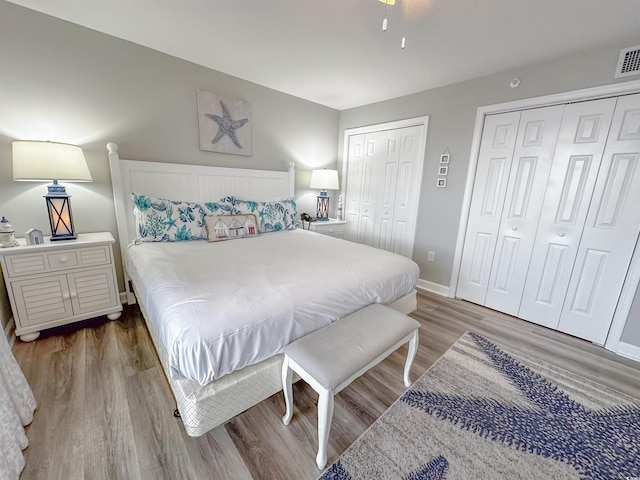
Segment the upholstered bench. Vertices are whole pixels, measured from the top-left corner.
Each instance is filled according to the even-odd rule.
[[[375,304],[364,308],[293,342],[284,348],[284,360],[282,373],[283,387],[286,405],[286,412],[282,420],[286,426],[290,423],[293,413],[292,375],[294,371],[319,394],[318,407],[318,450],[316,461],[318,468],[322,469],[326,465],[327,457],[326,449],[334,408],[334,395],[350,384],[354,380],[383,360],[404,343],[410,342],[404,370],[404,385],[410,387],[409,373],[418,345],[418,334],[419,322],[397,311],[383,305]]]

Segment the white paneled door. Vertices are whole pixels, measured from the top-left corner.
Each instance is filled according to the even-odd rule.
[[[420,145],[424,125],[403,128],[401,132],[396,184],[393,208],[393,223],[392,236],[384,248],[410,258],[413,252],[420,187],[422,179],[422,167],[423,163]]]
[[[387,128],[376,131],[348,136],[348,147],[345,218],[348,222],[346,233],[347,239],[411,257],[413,250],[417,211],[419,200],[426,133],[426,124],[396,128]]]
[[[640,94],[488,116],[485,120],[456,296],[601,344],[605,342],[640,232]]]
[[[377,248],[392,250],[394,238],[394,213],[398,166],[400,152],[401,130],[396,130],[377,132],[367,136],[367,142],[371,141],[369,137],[376,139],[376,144],[380,147],[364,162],[371,161],[374,166],[374,175],[370,182],[375,182],[370,189],[375,192],[376,202],[373,236],[369,244]]]
[[[481,142],[481,145],[466,234],[460,273],[456,296],[484,306],[497,239],[512,161],[521,113],[513,112],[488,116],[485,121]]]
[[[619,97],[598,175],[591,203],[586,220],[558,329],[602,345],[606,339],[610,325],[640,231],[640,108],[640,95]]]
[[[560,124],[563,112],[563,105],[523,111],[521,116],[500,225],[485,304],[487,306],[513,315],[517,315],[529,265],[546,187],[548,182]]]
[[[615,97],[602,100],[572,104],[566,107],[552,169],[544,200],[530,266],[518,316],[536,323],[552,328],[557,329],[585,222],[616,102]]]

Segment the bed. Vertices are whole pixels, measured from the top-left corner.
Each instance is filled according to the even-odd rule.
[[[282,349],[290,342],[373,303],[384,303],[404,313],[415,310],[418,267],[412,260],[391,253],[300,229],[277,231],[241,239],[210,243],[205,240],[148,242],[137,241],[138,234],[133,213],[136,203],[131,194],[191,202],[214,202],[226,198],[250,199],[255,202],[270,202],[294,196],[294,165],[284,172],[226,168],[125,160],[119,158],[117,145],[110,143],[108,148],[116,215],[128,303],[138,303],[177,403],[187,434],[199,436],[281,390]]]

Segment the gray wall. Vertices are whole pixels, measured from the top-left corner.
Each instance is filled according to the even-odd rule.
[[[498,74],[340,112],[340,135],[339,164],[342,164],[344,133],[346,129],[419,116],[428,115],[429,121],[424,170],[413,259],[420,265],[421,279],[448,287],[451,281],[457,235],[477,110],[483,106],[615,83],[613,76],[620,48],[640,43],[640,36],[624,44],[618,44],[577,55]],[[436,182],[439,157],[448,148],[451,156],[446,189],[436,188]],[[640,330],[632,338],[624,337],[630,343],[640,346]],[[509,85],[512,78],[518,78],[522,81],[518,88],[512,90]],[[430,249],[436,253],[434,262],[427,262],[427,253]]]
[[[5,215],[19,233],[33,226],[49,233],[45,204],[42,197],[46,192],[45,183],[12,182],[11,141],[18,139],[52,140],[82,145],[94,182],[86,184],[68,184],[76,228],[80,232],[111,231],[117,237],[106,145],[109,141],[118,143],[121,158],[230,167],[286,170],[290,162],[296,162],[296,193],[301,211],[315,211],[315,193],[309,190],[310,169],[328,166],[335,169],[340,112],[236,78],[0,0],[0,215]],[[249,157],[199,151],[196,92],[198,88],[251,102],[253,118],[253,155]]]
[[[640,347],[640,285],[639,285],[632,303],[625,327],[622,334],[621,341]]]

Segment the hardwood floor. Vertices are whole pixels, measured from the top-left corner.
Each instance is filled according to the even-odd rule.
[[[294,385],[294,418],[289,426],[283,426],[284,401],[280,392],[202,437],[193,438],[186,435],[179,420],[173,417],[174,401],[138,308],[126,307],[123,317],[114,322],[99,319],[49,331],[32,343],[15,342],[14,352],[35,394],[38,404],[32,424],[26,429],[31,445],[25,450],[26,464],[21,479],[271,479],[315,479],[320,472],[315,465],[316,445],[316,393],[302,381]],[[415,380],[466,331],[471,330],[634,396],[640,399],[640,364],[578,339],[462,301],[420,291],[418,309],[412,316],[421,322],[420,346],[411,372]],[[404,347],[337,395],[328,449],[329,465],[404,392],[402,373],[406,351]]]

